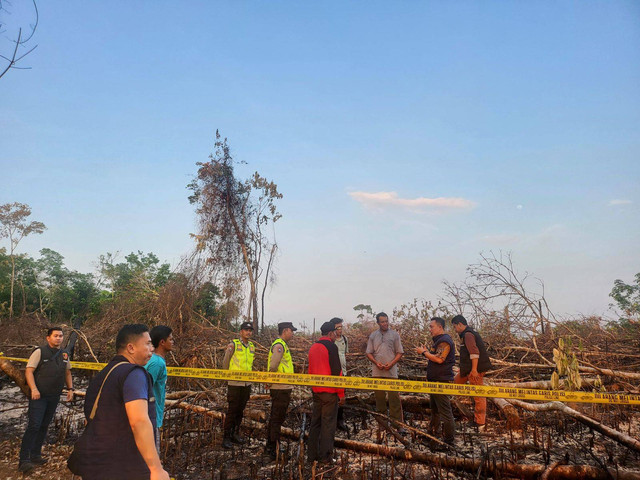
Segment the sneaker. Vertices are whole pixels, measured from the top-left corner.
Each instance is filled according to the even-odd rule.
[[[232,449],[233,447],[233,445],[230,438],[226,437],[224,437],[221,446],[225,449]]]
[[[36,457],[32,457],[31,459],[31,463],[35,465],[45,465],[48,461],[48,457],[38,456]]]
[[[19,465],[18,470],[23,473],[28,473],[32,471],[35,467],[35,465],[30,461],[24,461],[26,462],[21,462]]]
[[[409,434],[409,431],[403,427],[402,427],[398,429],[398,433],[401,435],[405,436]]]
[[[241,436],[235,432],[233,432],[230,438],[231,442],[235,443],[236,444],[241,444],[239,445],[245,444],[246,440]]]

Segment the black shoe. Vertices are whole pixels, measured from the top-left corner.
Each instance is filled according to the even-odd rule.
[[[233,445],[230,438],[226,437],[224,437],[221,446],[225,449],[232,449],[233,447]]]
[[[31,459],[31,463],[35,465],[44,465],[48,462],[48,458],[40,456],[36,457],[32,457]]]
[[[349,431],[348,427],[345,424],[343,420],[341,420],[337,422],[337,429],[348,433]]]
[[[24,461],[19,464],[18,470],[23,473],[28,473],[32,471],[35,467],[35,465],[30,461]]]
[[[477,424],[475,421],[470,424],[471,429],[472,428],[479,433],[482,433],[486,431],[486,424]]]
[[[409,431],[403,427],[402,427],[398,429],[398,433],[401,435],[408,435],[409,433]]]
[[[263,453],[263,458],[269,463],[276,461],[277,457],[276,452],[275,450],[265,449]]]
[[[234,444],[239,444],[241,445],[246,443],[246,440],[238,434],[235,432],[233,432],[230,438],[231,442],[236,443]]]
[[[446,442],[442,442],[430,441],[429,446],[430,450],[436,452],[445,452],[449,451],[452,444],[453,443]]]

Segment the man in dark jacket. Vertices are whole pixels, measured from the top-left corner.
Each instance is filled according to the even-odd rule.
[[[44,465],[48,460],[41,455],[41,451],[49,425],[54,416],[65,382],[67,387],[66,401],[71,401],[73,397],[71,369],[68,353],[60,349],[63,339],[63,330],[59,327],[52,327],[47,331],[46,343],[34,350],[28,361],[25,373],[26,381],[30,388],[30,396],[28,410],[28,425],[22,440],[19,461],[19,470],[25,473],[30,471],[37,465]]]
[[[73,454],[68,463],[73,473],[89,480],[169,480],[169,475],[163,468],[155,445],[154,430],[157,414],[150,376],[143,367],[152,356],[153,347],[148,328],[140,324],[124,325],[115,338],[117,355],[90,381],[85,398],[85,415],[88,422],[82,437],[75,445]]]
[[[485,373],[492,368],[491,362],[485,345],[480,335],[468,325],[466,319],[461,315],[457,315],[452,320],[453,327],[459,335],[462,343],[460,349],[460,370],[453,381],[457,384],[465,384],[468,380],[471,385],[483,385],[483,378]],[[486,416],[486,397],[474,397],[474,419],[473,426],[479,431],[485,430]]]
[[[455,363],[455,350],[453,341],[449,335],[444,332],[445,320],[439,317],[433,317],[430,323],[430,332],[432,336],[433,344],[429,350],[423,344],[415,349],[417,353],[426,357],[428,361],[427,368],[427,381],[451,383],[454,377],[453,372],[453,367]],[[455,424],[449,396],[441,394],[430,394],[431,422],[431,431],[435,434],[439,434],[441,420],[444,433],[444,441],[450,445],[454,444],[455,438]]]
[[[308,440],[308,448],[307,457],[309,462],[318,461],[325,464],[331,464],[335,461],[332,456],[333,451],[338,409],[338,405],[344,404],[344,389],[327,387],[312,387],[313,395],[313,411]],[[308,356],[308,373],[314,375],[325,375],[342,376],[342,370],[338,350],[334,342],[336,337],[335,324],[331,322],[325,322],[321,327],[322,337],[310,348]]]
[[[347,376],[346,358],[346,354],[349,353],[349,345],[348,338],[343,333],[343,318],[335,317],[329,321],[334,324],[336,329],[336,338],[334,343],[338,349],[343,376]],[[349,429],[344,422],[344,408],[339,405],[337,421],[337,429],[349,433]]]

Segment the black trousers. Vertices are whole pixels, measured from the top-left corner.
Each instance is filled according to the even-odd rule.
[[[445,443],[453,443],[455,435],[455,422],[452,410],[449,396],[441,394],[430,394],[431,422],[430,427],[433,434],[439,435],[441,421],[442,423]]]
[[[285,390],[271,389],[270,394],[272,402],[270,415],[267,427],[267,440],[266,447],[267,451],[274,453],[277,445],[280,439],[280,435],[281,427],[285,420],[288,407],[290,402],[291,394],[291,390],[289,389]]]
[[[227,394],[228,404],[228,409],[223,428],[223,434],[225,438],[231,437],[231,432],[240,426],[241,424],[245,407],[250,397],[251,391],[251,386],[237,386],[229,385]]]
[[[47,433],[48,427],[54,416],[60,397],[59,393],[55,395],[42,395],[40,399],[36,400],[29,400],[28,415],[28,425],[23,438],[19,457],[20,463],[25,462],[33,458],[37,458],[41,456],[41,450]]]
[[[308,446],[307,457],[309,462],[330,460],[333,452],[334,443],[337,420],[338,404],[338,395],[335,393],[317,393],[313,392],[313,411],[308,440]]]

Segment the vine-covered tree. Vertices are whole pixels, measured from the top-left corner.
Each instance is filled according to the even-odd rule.
[[[273,224],[281,218],[275,202],[282,197],[275,184],[262,177],[256,172],[248,179],[238,178],[234,169],[235,163],[226,140],[216,130],[215,150],[206,163],[197,162],[199,169],[196,177],[187,187],[193,192],[189,199],[195,206],[199,219],[198,233],[194,235],[198,250],[206,251],[208,264],[224,282],[232,282],[239,277],[247,283],[248,297],[246,318],[252,322],[257,331],[259,318],[264,319],[264,301],[259,315],[258,295],[262,287],[262,298],[267,285],[274,281],[273,267],[277,246],[273,232]]]

